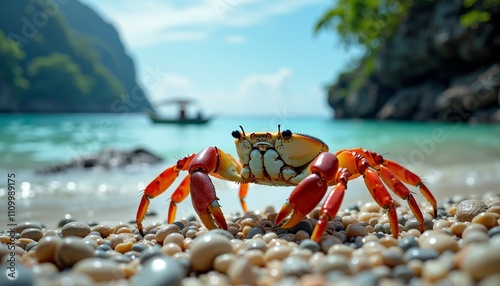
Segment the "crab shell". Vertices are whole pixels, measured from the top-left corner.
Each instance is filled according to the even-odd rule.
[[[322,141],[312,136],[300,134],[293,134],[288,129],[281,132],[255,132],[247,136],[244,132],[234,131],[232,136],[237,137],[235,144],[238,156],[240,161],[243,166],[241,170],[241,176],[246,182],[270,185],[278,185],[285,186],[296,185],[309,173],[306,167],[321,153],[328,151],[328,146]]]

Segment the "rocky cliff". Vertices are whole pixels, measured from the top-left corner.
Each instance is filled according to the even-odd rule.
[[[368,75],[363,73],[363,67],[367,62],[362,62],[358,68],[351,72],[341,75],[336,84],[330,88],[328,100],[330,105],[335,111],[335,118],[369,118],[424,121],[431,120],[460,122],[464,121],[475,122],[495,121],[500,123],[500,8],[490,10],[491,20],[473,27],[465,28],[460,22],[460,16],[467,12],[462,0],[451,0],[447,1],[430,1],[412,8],[408,16],[388,42],[375,56],[375,69]]]
[[[0,112],[138,112],[151,107],[142,89],[136,81],[135,68],[132,59],[128,56],[115,28],[104,20],[90,8],[75,0],[68,1],[56,0],[18,0],[0,2]]]

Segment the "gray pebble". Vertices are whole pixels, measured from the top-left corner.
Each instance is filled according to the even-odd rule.
[[[27,244],[25,249],[26,251],[27,252],[33,249],[34,250],[35,250],[37,245],[38,245],[38,242],[36,241],[32,241],[34,242],[29,242],[31,243]]]
[[[383,225],[378,223],[376,224],[375,224],[374,228],[375,232],[378,232],[385,233],[385,230]]]
[[[350,266],[348,260],[345,259],[345,256],[337,254],[331,254],[333,255],[329,255],[325,256],[323,260],[315,266],[315,272],[321,273],[325,274],[331,271],[340,271],[347,275],[351,275],[351,271]]]
[[[297,233],[297,231],[302,230],[306,232],[310,235],[312,235],[313,228],[312,224],[309,221],[303,220],[296,225],[288,229],[289,233]]]
[[[235,239],[235,237],[229,231],[221,229],[213,229],[208,232],[210,234],[218,234],[226,237],[230,240]]]
[[[301,248],[309,249],[314,252],[320,251],[321,249],[320,245],[315,241],[311,239],[305,239],[303,240],[302,240],[299,246]]]
[[[137,243],[133,245],[132,250],[134,251],[141,252],[146,249],[148,248],[148,246],[144,244],[140,243]]]
[[[420,228],[420,224],[416,218],[411,218],[409,219],[408,219],[405,225],[406,230],[414,229],[419,230]],[[430,219],[424,218],[424,226],[425,230],[432,230],[433,228],[434,223]]]
[[[391,267],[391,268],[401,264],[404,264],[404,259],[401,253],[393,249],[385,249],[382,253],[383,260],[385,265]]]
[[[24,222],[17,224],[16,228],[15,226],[15,231],[16,233],[20,233],[24,230],[30,228],[35,228],[40,230],[42,229],[42,225],[40,223],[36,222],[31,222],[27,221],[29,222]]]
[[[100,250],[104,251],[113,250],[111,246],[107,244],[102,244],[98,246],[97,246],[96,250]]]
[[[397,266],[393,268],[391,275],[394,278],[401,280],[406,284],[414,277],[416,277],[416,273],[405,265],[397,265]]]
[[[495,236],[500,234],[500,226],[496,226],[494,227],[490,229],[489,228],[488,235],[491,237]]]
[[[379,283],[379,278],[370,271],[366,270],[358,273],[352,278],[352,282],[348,285],[377,286]]]
[[[419,260],[424,261],[435,259],[438,257],[438,252],[432,249],[424,249],[417,247],[413,247],[405,252],[405,259],[407,262],[415,259]]]
[[[10,268],[9,262],[5,261],[7,262],[0,264],[1,273],[0,278],[0,285],[11,286],[25,286],[35,285],[35,276],[31,270],[24,267],[21,263],[17,263],[14,267]]]
[[[61,230],[62,237],[67,237],[71,236],[82,237],[82,238],[86,236],[91,232],[91,227],[86,224],[82,222],[73,221],[75,222],[70,222],[64,225]]]
[[[174,286],[181,285],[181,281],[186,275],[186,270],[179,262],[172,258],[162,255],[153,257],[144,263],[141,271],[132,278],[132,286],[141,286],[145,285],[152,286],[171,285]]]
[[[268,249],[268,246],[266,242],[260,239],[254,239],[250,240],[246,247],[247,250],[251,250],[255,249],[260,250],[264,252]]]
[[[248,233],[246,237],[248,239],[250,239],[251,238],[257,234],[262,234],[262,229],[259,227],[255,227],[251,229]]]
[[[159,245],[155,245],[152,247],[148,247],[144,250],[141,253],[140,261],[142,265],[143,264],[144,264],[149,260],[154,257],[163,255],[161,251],[161,247]]]
[[[406,251],[411,248],[419,246],[418,241],[415,237],[411,235],[407,235],[407,236],[400,240],[398,244],[399,247],[404,251]]]
[[[282,270],[284,276],[295,276],[300,278],[304,275],[312,273],[312,268],[310,264],[304,259],[300,257],[297,257],[293,256],[291,257],[287,257],[287,258],[283,260]]]
[[[62,240],[57,246],[55,252],[55,259],[57,266],[61,269],[65,269],[71,267],[81,260],[95,256],[94,255],[94,248],[88,244],[82,239],[78,237],[67,237]]]

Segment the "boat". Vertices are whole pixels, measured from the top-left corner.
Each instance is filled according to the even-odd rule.
[[[186,113],[187,106],[193,103],[193,101],[188,99],[170,99],[155,103],[158,106],[171,105],[173,104],[178,105],[179,112],[178,117],[165,117],[160,115],[156,112],[152,110],[145,110],[146,115],[150,118],[153,123],[179,124],[207,124],[211,119],[210,117],[206,117],[199,111],[196,117],[188,117]]]

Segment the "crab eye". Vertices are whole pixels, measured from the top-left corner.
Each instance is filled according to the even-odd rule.
[[[288,129],[287,129],[283,131],[282,134],[283,138],[286,139],[290,139],[292,135],[292,132]]]
[[[240,131],[236,130],[235,130],[234,131],[233,130],[231,134],[235,139],[239,139],[241,138],[241,134]]]

